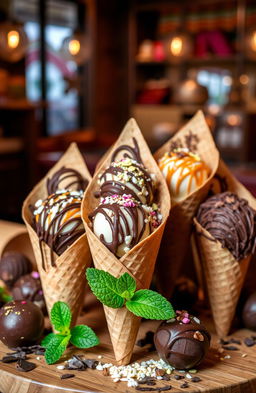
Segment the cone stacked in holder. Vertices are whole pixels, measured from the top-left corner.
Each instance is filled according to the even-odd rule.
[[[226,336],[229,332],[245,277],[253,249],[255,246],[255,228],[253,228],[253,218],[243,220],[236,217],[234,228],[239,231],[242,236],[247,230],[247,226],[250,225],[250,230],[252,233],[248,235],[248,240],[245,234],[242,242],[237,235],[235,245],[237,250],[228,249],[227,245],[221,237],[218,241],[207,229],[202,227],[196,218],[194,219],[195,227],[197,248],[199,253],[205,278],[214,321],[217,334],[221,337]],[[227,190],[233,193],[238,197],[246,200],[251,208],[256,210],[256,201],[248,191],[236,180],[221,160],[214,183],[225,184]],[[227,214],[225,214],[223,224],[224,229],[227,224],[229,229],[226,234],[228,242],[232,242],[233,232],[232,225],[229,223]],[[240,203],[232,200],[235,198],[230,198],[228,193],[228,202],[239,216],[238,207]],[[242,246],[247,248],[244,253],[240,252],[238,248],[240,242]],[[215,184],[220,191],[226,191],[222,188]],[[223,230],[218,230],[219,235],[223,235]],[[212,219],[214,229],[218,228]],[[200,208],[197,216],[200,216]],[[242,222],[242,229],[239,228]],[[218,194],[221,196],[226,194]],[[216,207],[218,209],[218,201]]]
[[[183,192],[182,198],[176,198],[176,203],[172,205],[169,218],[166,225],[157,263],[156,267],[158,290],[163,293],[166,297],[170,297],[174,287],[175,281],[180,271],[187,252],[190,245],[190,238],[192,231],[193,218],[201,201],[204,200],[208,193],[211,181],[218,167],[219,159],[219,154],[216,148],[210,131],[207,125],[203,114],[200,110],[191,120],[156,152],[154,157],[158,163],[166,159],[166,153],[173,152],[185,149],[202,160],[199,162],[209,169],[207,175],[205,170],[201,171],[200,176],[200,181],[196,187],[192,183],[186,183],[192,187],[188,189],[188,193]],[[164,176],[166,172],[162,169]]]
[[[91,257],[86,235],[83,231],[75,233],[79,236],[74,237],[72,242],[67,242],[67,238],[71,232],[70,227],[64,226],[66,229],[65,247],[59,248],[58,244],[59,236],[55,237],[56,243],[53,242],[54,231],[61,235],[63,229],[62,225],[64,221],[58,221],[59,216],[68,222],[69,211],[65,217],[60,215],[58,211],[53,211],[47,216],[48,212],[54,204],[54,198],[62,199],[63,195],[70,195],[70,200],[62,207],[67,209],[66,205],[76,199],[71,194],[79,194],[80,189],[84,190],[91,178],[82,156],[76,146],[73,142],[62,157],[40,182],[34,188],[24,202],[23,206],[22,213],[30,238],[34,252],[41,281],[48,311],[49,313],[56,301],[63,301],[68,303],[71,309],[74,323],[83,304],[86,285],[85,274],[85,270],[91,263]],[[73,230],[76,217],[77,217],[81,202],[76,205],[76,215],[73,219],[71,228]],[[48,203],[50,209],[46,209],[45,203]],[[44,236],[44,232],[48,233],[48,237]],[[39,231],[39,224],[43,224],[42,225]],[[45,205],[45,212],[42,210]],[[70,192],[65,192],[66,188]]]
[[[82,214],[93,259],[96,268],[104,270],[117,277],[126,272],[135,278],[137,285],[137,289],[149,288],[154,270],[157,255],[166,221],[170,208],[170,199],[168,189],[139,129],[134,119],[130,119],[126,125],[118,140],[106,155],[86,191],[82,206]],[[134,159],[134,154],[141,157],[143,167],[138,167],[141,173],[144,167],[148,173],[155,175],[157,194],[155,201],[158,206],[162,216],[162,223],[150,233],[147,237],[143,238],[143,232],[136,240],[137,244],[133,244],[134,236],[130,234],[127,249],[121,247],[116,253],[117,248],[112,248],[111,244],[114,234],[109,242],[101,236],[101,241],[92,230],[89,215],[100,207],[100,211],[107,209],[103,204],[115,203],[118,199],[117,195],[111,196],[111,192],[102,186],[100,179],[105,172],[104,181],[110,180],[109,168],[111,167],[111,179],[110,185],[118,192],[119,183],[117,181],[116,174],[119,169],[110,166],[115,161],[129,157]],[[128,364],[130,360],[141,320],[125,308],[115,309],[104,306],[109,331],[116,359],[119,364]],[[139,185],[147,183],[147,174],[142,183],[136,178],[126,178],[126,171],[122,172],[124,193],[127,192],[127,186],[135,195],[138,184],[140,189],[138,194],[142,197],[149,198],[150,184],[146,184],[146,190]],[[131,218],[126,214],[124,218],[127,221],[126,231],[131,231]],[[99,192],[100,187],[104,198],[101,205],[95,196]],[[130,194],[128,203],[135,209],[137,204]],[[123,207],[124,194],[118,207],[118,215]],[[135,161],[132,170],[137,171]],[[139,220],[139,214],[135,213],[135,217]],[[115,216],[111,213],[109,220]],[[117,253],[122,256],[118,260]],[[116,239],[121,242],[120,238]],[[112,205],[108,205],[110,209]]]

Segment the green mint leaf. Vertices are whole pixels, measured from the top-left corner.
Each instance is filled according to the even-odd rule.
[[[49,343],[56,334],[52,333],[51,333],[46,336],[44,338],[41,343],[41,346],[45,348],[47,348],[47,347]]]
[[[85,325],[78,325],[71,329],[71,337],[70,342],[75,346],[79,348],[89,348],[95,346],[99,344],[99,340],[97,336],[91,328]]]
[[[59,360],[62,355],[66,349],[69,342],[71,335],[65,336],[59,334],[55,334],[54,337],[52,336],[51,340],[48,342],[45,353],[45,359],[47,363],[48,364],[52,364]]]
[[[134,278],[130,275],[127,273],[123,273],[117,280],[117,288],[119,295],[128,300],[130,300],[134,294],[134,293],[136,289],[136,282]]]
[[[164,320],[172,318],[176,315],[171,304],[161,295],[151,290],[142,289],[137,291],[134,295],[131,300],[126,302],[126,306],[129,311],[138,316],[143,317],[149,319]]]
[[[121,308],[124,304],[124,299],[120,295],[117,289],[117,281],[119,280],[107,272],[98,269],[92,268],[87,268],[86,272],[86,276],[90,287],[95,296],[97,297],[100,302],[109,307],[116,308]]]
[[[51,311],[50,316],[51,321],[53,325],[56,330],[61,332],[65,335],[69,333],[68,329],[70,325],[72,316],[71,313],[69,306],[66,303],[59,301],[54,304],[54,305]]]
[[[7,303],[13,300],[13,297],[6,292],[5,288],[1,287],[0,288],[0,299],[5,303]]]

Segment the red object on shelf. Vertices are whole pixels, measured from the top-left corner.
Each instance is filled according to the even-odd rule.
[[[218,30],[212,31],[207,31],[197,34],[195,42],[195,52],[196,56],[201,57],[207,57],[208,53],[213,53],[219,56],[230,56],[233,52],[231,47],[228,41],[225,36],[222,32]]]
[[[164,46],[162,42],[163,41],[154,41],[153,46],[153,60],[157,62],[160,62],[165,60],[165,55]]]

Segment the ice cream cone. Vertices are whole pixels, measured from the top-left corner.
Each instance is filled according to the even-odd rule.
[[[229,332],[235,312],[237,304],[244,281],[251,257],[251,254],[238,262],[228,249],[222,247],[221,243],[213,238],[210,233],[201,226],[195,218],[194,220],[197,246],[201,261],[201,267],[204,273],[209,299],[211,306],[214,321],[217,334],[221,337],[226,336]],[[237,181],[225,165],[221,160],[219,166],[217,173],[218,177],[225,180],[227,190],[232,192],[242,198],[246,199],[251,207],[256,209],[256,200],[245,187]]]
[[[86,285],[85,274],[85,270],[91,263],[91,256],[86,235],[84,234],[80,237],[59,256],[53,252],[47,244],[39,241],[39,239],[31,224],[32,220],[30,206],[34,206],[35,202],[39,199],[43,199],[47,197],[47,186],[46,188],[47,179],[63,166],[77,170],[85,179],[90,180],[91,178],[83,158],[76,145],[73,143],[57,163],[37,185],[33,189],[24,202],[22,212],[23,219],[26,225],[29,234],[42,284],[43,291],[48,311],[49,313],[56,301],[63,301],[69,304],[73,317],[72,321],[74,324],[76,320],[83,303]]]
[[[170,207],[170,199],[168,189],[139,129],[134,119],[130,119],[124,129],[117,141],[109,151],[101,165],[92,180],[86,191],[82,205],[82,214],[84,221],[89,244],[94,262],[96,268],[104,270],[117,277],[126,272],[133,276],[137,283],[137,289],[145,288],[149,288],[154,270],[157,255],[166,221]],[[90,227],[88,216],[98,204],[98,200],[94,197],[94,193],[99,189],[98,181],[98,176],[111,162],[111,157],[116,148],[125,144],[133,147],[133,138],[136,138],[140,149],[140,155],[145,166],[150,172],[156,174],[158,191],[157,200],[163,219],[161,225],[152,233],[119,259],[95,236]],[[104,306],[109,331],[117,363],[120,364],[128,364],[131,358],[140,322],[140,318],[136,317],[125,308],[119,309],[114,309]]]
[[[166,297],[170,297],[174,288],[174,285],[186,256],[190,242],[190,238],[192,231],[193,218],[200,203],[204,200],[208,193],[212,179],[218,167],[219,159],[219,154],[217,150],[210,131],[202,112],[198,111],[196,115],[179,131],[153,155],[157,162],[165,153],[170,151],[171,146],[177,145],[177,147],[189,147],[189,141],[195,134],[195,140],[193,152],[199,155],[203,162],[207,165],[210,170],[210,174],[206,181],[195,191],[179,202],[172,206],[167,222],[158,256],[156,267],[156,275],[158,288]]]

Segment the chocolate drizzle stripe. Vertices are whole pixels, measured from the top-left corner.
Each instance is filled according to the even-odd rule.
[[[74,179],[69,182],[70,183],[65,184],[65,187],[61,187],[61,188],[70,189],[75,185],[74,190],[85,190],[88,184],[88,180],[83,177],[78,171],[72,168],[67,168],[63,166],[50,178],[47,179],[47,183],[46,183],[48,195],[51,195],[55,193],[60,187],[61,182],[63,182],[68,179]]]
[[[111,162],[115,161],[116,158],[119,152],[120,153],[122,151],[127,151],[128,153],[124,153],[123,157],[125,158],[127,157],[135,159],[138,162],[143,164],[140,154],[140,152],[137,140],[133,137],[132,139],[134,144],[134,147],[127,145],[122,145],[117,148],[113,153],[111,157]],[[129,153],[131,154],[131,156],[128,154]]]

